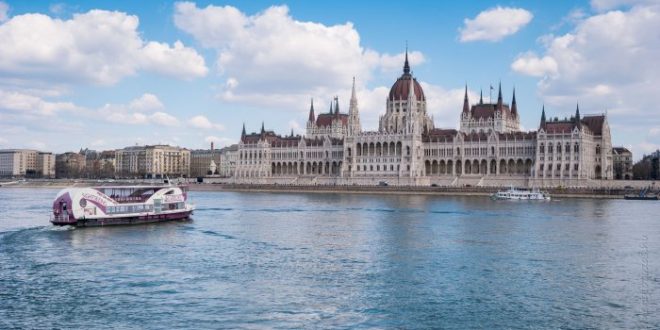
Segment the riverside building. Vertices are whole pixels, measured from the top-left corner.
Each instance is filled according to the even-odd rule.
[[[161,178],[165,176],[174,177],[189,177],[190,173],[190,151],[184,148],[166,145],[150,145],[146,146],[136,146],[120,149],[115,152],[115,171],[118,176],[123,177],[129,177],[136,176],[146,178]]]
[[[36,177],[51,178],[55,177],[55,157],[52,153],[26,149],[6,149],[0,151],[0,177]]]
[[[285,184],[363,184],[468,186],[503,186],[511,184],[522,186],[585,186],[592,180],[613,179],[613,158],[609,125],[605,114],[581,115],[578,106],[573,117],[563,119],[547,117],[543,107],[538,128],[532,131],[521,131],[519,113],[514,90],[510,104],[504,102],[500,85],[496,103],[484,103],[482,96],[476,103],[471,103],[466,90],[462,109],[458,113],[460,124],[459,129],[437,128],[427,110],[427,102],[423,89],[411,72],[407,53],[402,74],[393,84],[385,104],[385,112],[380,116],[378,131],[362,130],[354,80],[347,114],[340,112],[338,98],[334,99],[328,112],[317,114],[312,101],[304,135],[279,135],[262,127],[259,132],[247,134],[244,126],[238,146],[236,165],[232,175],[236,183]]]

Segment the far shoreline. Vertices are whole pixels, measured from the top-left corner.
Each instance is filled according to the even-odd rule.
[[[486,197],[504,188],[490,187],[449,187],[395,186],[361,186],[331,185],[297,185],[257,184],[223,184],[201,183],[187,183],[190,191],[201,192],[234,192],[257,193],[289,193],[338,194],[363,194],[386,195],[416,195],[439,196],[463,196]],[[155,182],[143,181],[139,182],[127,181],[100,182],[91,180],[38,180],[12,183],[0,182],[0,189],[28,189],[32,188],[47,189],[61,189],[69,187],[80,187],[140,184],[150,184]],[[635,193],[635,190],[625,189],[583,188],[551,188],[542,190],[549,192],[552,198],[578,198],[601,199],[623,199],[625,194]]]

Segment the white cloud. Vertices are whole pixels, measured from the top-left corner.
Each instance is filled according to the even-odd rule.
[[[129,109],[137,111],[149,111],[156,110],[164,108],[163,104],[158,98],[158,97],[153,94],[149,93],[145,93],[140,97],[131,101],[129,104]]]
[[[274,6],[250,16],[231,6],[208,6],[201,9],[191,2],[180,2],[175,5],[174,21],[177,27],[191,35],[205,47],[213,49],[217,52],[216,68],[225,82],[218,87],[217,95],[221,100],[260,106],[295,109],[307,103],[310,97],[334,95],[350,87],[351,78],[355,76],[363,84],[369,80],[374,72],[391,70],[395,67],[402,68],[403,54],[388,55],[363,48],[360,44],[360,36],[351,22],[329,26],[320,23],[299,21],[290,16],[287,6]],[[424,61],[423,53],[412,51],[409,58],[413,65]]]
[[[207,144],[214,143],[215,148],[221,148],[230,144],[235,143],[235,139],[232,139],[224,137],[210,136],[206,136],[204,140]]]
[[[150,42],[142,49],[144,56],[142,67],[146,70],[157,72],[162,74],[189,80],[195,78],[205,76],[208,71],[202,56],[197,53],[194,49],[185,47],[181,41],[176,41],[173,48],[166,43]]]
[[[577,101],[583,113],[599,113],[608,112],[610,125],[615,126],[635,127],[637,131],[646,132],[651,128],[660,126],[660,110],[657,106],[657,86],[660,86],[660,68],[657,64],[657,60],[660,56],[660,5],[645,5],[641,4],[624,11],[615,10],[597,14],[579,21],[570,32],[560,36],[553,36],[546,41],[544,54],[537,56],[522,55],[511,65],[514,70],[521,73],[534,76],[551,71],[550,75],[544,75],[538,84],[538,92],[546,104],[559,108],[562,113],[557,115],[566,115],[573,112]],[[639,133],[625,134],[613,129],[614,142],[640,140]],[[551,70],[533,70],[533,63],[539,64],[545,60],[549,63],[554,62]],[[517,62],[522,58],[526,60],[527,67]],[[636,147],[639,153],[641,147]]]
[[[531,21],[533,17],[533,13],[521,8],[498,7],[480,12],[474,19],[465,19],[463,28],[459,29],[461,42],[467,42],[483,40],[492,42],[499,41],[508,36],[514,34]]]
[[[515,71],[527,75],[537,77],[542,77],[548,75],[553,75],[557,73],[557,64],[553,57],[547,56],[540,58],[535,54],[530,52],[519,55],[511,65],[511,68]]]
[[[150,116],[150,119],[153,123],[164,126],[175,126],[179,125],[179,122],[177,118],[169,114],[162,112],[156,112]]]
[[[401,53],[393,55],[385,54],[379,55],[371,52],[365,56],[368,57],[374,56],[375,63],[382,71],[389,72],[400,72],[403,63],[405,58],[405,53]],[[425,62],[425,57],[420,51],[414,51],[409,53],[409,63],[412,68]]]
[[[656,4],[659,2],[656,0],[591,0],[590,4],[592,8],[596,10],[601,12],[622,7],[642,4],[646,4],[650,5],[652,4]]]
[[[7,20],[8,19],[8,15],[9,7],[6,2],[0,1],[0,22],[3,22]]]
[[[6,110],[9,111],[19,112],[23,115],[32,116],[51,116],[60,111],[80,111],[83,109],[70,102],[54,102],[46,101],[39,97],[14,91],[6,91],[0,90],[0,111]]]
[[[54,14],[57,15],[61,15],[65,13],[67,8],[67,5],[64,3],[54,3],[49,6],[49,11]]]
[[[224,130],[224,126],[220,124],[215,124],[211,122],[208,118],[202,115],[198,115],[191,118],[190,118],[188,122],[191,127],[202,129],[209,129]]]
[[[164,108],[163,104],[160,101],[154,94],[146,93],[140,97],[129,102],[128,105],[124,104],[106,104],[96,110],[93,116],[110,122],[122,124],[153,124],[163,126],[177,126],[180,124],[177,118],[169,114],[162,111],[150,112]]]
[[[11,78],[33,81],[63,83],[90,82],[103,85],[110,85],[141,70],[155,72],[184,79],[204,76],[207,70],[203,58],[193,50],[176,41],[173,47],[163,43],[149,42],[142,39],[138,30],[139,17],[116,11],[92,10],[81,14],[74,14],[72,18],[67,20],[56,19],[42,14],[26,14],[15,16],[0,25],[0,38],[4,45],[0,49],[0,72],[4,79]]]

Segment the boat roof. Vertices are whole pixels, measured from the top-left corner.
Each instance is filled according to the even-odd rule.
[[[97,189],[132,189],[153,188],[160,188],[158,189],[167,188],[178,188],[186,185],[165,185],[162,184],[158,185],[111,185],[93,186],[88,188]]]

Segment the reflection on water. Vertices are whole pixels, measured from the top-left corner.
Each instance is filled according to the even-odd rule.
[[[0,189],[0,328],[202,328],[235,327],[260,328],[340,327],[379,328],[659,328],[660,289],[659,279],[660,224],[657,220],[660,203],[639,201],[570,199],[550,202],[495,202],[486,198],[413,195],[288,194],[191,192],[198,209],[192,221],[139,226],[77,229],[53,227],[48,224],[49,203],[57,191],[45,189]]]

